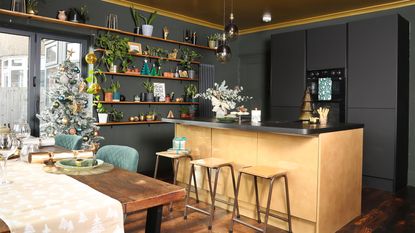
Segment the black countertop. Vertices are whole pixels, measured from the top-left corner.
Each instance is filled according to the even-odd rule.
[[[324,133],[346,130],[354,129],[363,128],[364,124],[342,123],[328,124],[324,126],[317,124],[304,124],[301,122],[263,122],[256,124],[253,123],[249,120],[244,120],[240,125],[238,122],[232,123],[220,123],[217,119],[213,118],[203,118],[181,119],[173,119],[163,118],[162,120],[163,122],[183,124],[210,128],[231,129],[243,130],[250,131],[265,132],[285,134],[304,135],[314,135]]]

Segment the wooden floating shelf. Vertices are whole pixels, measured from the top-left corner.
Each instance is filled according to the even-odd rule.
[[[125,101],[121,101],[117,102],[111,101],[95,101],[96,103],[109,104],[125,104],[129,105],[133,104],[142,105],[198,105],[201,103],[197,102],[143,102]]]
[[[198,81],[197,79],[183,78],[173,78],[161,76],[155,76],[145,75],[130,73],[123,73],[107,72],[103,72],[103,74],[108,75],[122,76],[135,77],[149,78],[158,79],[176,80],[183,81],[193,81],[197,82]]]
[[[156,37],[150,37],[139,34],[134,33],[116,29],[113,29],[105,27],[88,24],[71,22],[69,21],[64,21],[53,18],[43,16],[27,14],[26,13],[18,12],[2,9],[0,9],[0,14],[29,19],[43,22],[52,23],[81,28],[99,30],[108,31],[130,36],[146,39],[165,42],[192,47],[214,51],[216,49],[200,45],[196,45],[184,42],[177,41],[173,40]]]
[[[100,123],[96,123],[97,126],[109,126],[126,125],[132,125],[149,124],[162,124],[167,122],[157,121],[139,121],[137,122],[116,122]]]

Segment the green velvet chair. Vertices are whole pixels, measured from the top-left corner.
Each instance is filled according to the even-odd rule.
[[[63,147],[69,150],[80,150],[82,146],[82,137],[77,135],[68,135],[63,134],[59,135],[56,135],[55,138],[55,145],[58,146]]]
[[[127,146],[113,145],[106,145],[99,149],[97,153],[97,159],[100,159],[115,166],[116,167],[127,170],[133,172],[137,172],[137,168],[139,159],[139,155],[137,151],[133,148]]]

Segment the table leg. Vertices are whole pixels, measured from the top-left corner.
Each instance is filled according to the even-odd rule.
[[[147,211],[147,215],[146,224],[145,233],[160,233],[161,228],[162,216],[163,205],[159,205],[161,206],[156,206],[148,209]]]

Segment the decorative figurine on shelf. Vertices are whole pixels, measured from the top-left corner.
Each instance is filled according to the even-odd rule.
[[[168,113],[167,118],[172,119],[174,118],[174,115],[171,109]]]
[[[152,65],[152,68],[150,74],[152,76],[157,76],[158,71],[157,73],[157,67],[155,63]]]
[[[306,122],[308,122],[312,116],[313,109],[312,108],[312,102],[309,88],[307,87],[304,95],[303,102],[301,110],[301,114],[299,118],[299,120]]]
[[[192,44],[196,45],[197,40],[197,36],[196,32],[193,32],[192,35],[192,39],[191,37]]]
[[[67,20],[67,16],[65,10],[59,10],[58,13],[57,18],[60,20],[65,21]]]
[[[328,116],[329,110],[329,108],[323,108],[321,107],[317,109],[317,113],[318,112],[320,117],[319,120],[320,124],[322,125],[326,125],[327,123]]]
[[[164,25],[163,30],[163,39],[167,40],[169,32],[169,30],[166,25],[165,27]]]
[[[191,43],[191,37],[192,35],[190,30],[188,29],[186,29],[184,35],[184,41],[188,43]]]
[[[141,70],[141,75],[150,75],[150,69],[149,67],[147,57],[145,60],[144,58],[144,63]]]

